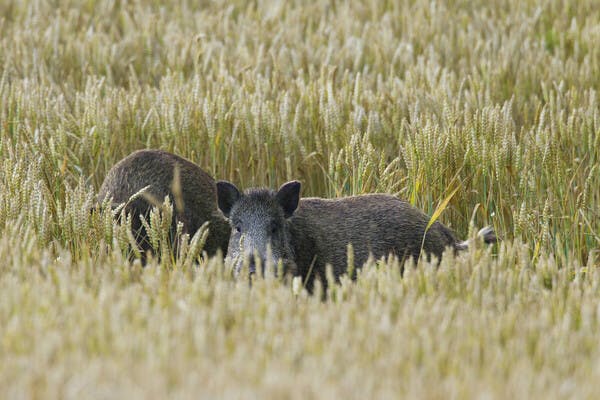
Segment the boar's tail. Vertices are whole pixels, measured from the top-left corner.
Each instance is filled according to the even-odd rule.
[[[478,232],[477,236],[481,238],[487,244],[493,244],[497,242],[497,238],[496,234],[494,230],[491,226],[488,226],[483,228]],[[468,249],[470,240],[460,241],[455,244],[455,250],[464,250]]]
[[[485,244],[493,244],[497,242],[497,237],[493,227],[489,226],[483,228],[477,233],[480,238],[481,236]]]

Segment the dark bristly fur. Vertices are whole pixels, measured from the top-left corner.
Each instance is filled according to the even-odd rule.
[[[301,276],[308,289],[312,290],[315,276],[324,282],[326,264],[332,265],[335,278],[345,273],[347,268],[347,245],[352,242],[354,253],[354,262],[357,267],[363,266],[370,254],[377,258],[393,254],[405,260],[411,257],[418,258],[422,248],[428,256],[433,255],[439,259],[446,248],[451,248],[457,251],[466,248],[466,242],[460,242],[449,228],[438,222],[433,223],[422,240],[430,217],[407,203],[393,196],[384,194],[372,194],[333,199],[309,198],[299,199],[300,182],[289,182],[283,185],[278,192],[266,189],[251,189],[242,194],[231,183],[220,181],[217,185],[219,207],[230,220],[233,229],[229,245],[228,258],[236,261],[236,269],[241,268],[243,256],[258,254],[263,261],[266,257],[266,247],[269,242],[274,263],[281,258],[294,275]],[[488,229],[483,240],[492,241],[493,231]]]
[[[230,231],[229,225],[217,208],[216,188],[214,179],[197,165],[181,157],[162,150],[139,150],[124,158],[110,169],[100,189],[97,199],[100,204],[108,197],[112,197],[112,206],[115,207],[129,201],[130,197],[149,185],[146,193],[161,203],[168,194],[174,207],[173,233],[178,221],[182,222],[186,233],[193,235],[206,221],[210,221],[209,234],[204,249],[209,255],[215,254],[219,248],[226,252]],[[142,196],[128,203],[125,212],[134,214],[132,220],[132,230],[136,233],[138,245],[144,253],[152,250],[145,229],[140,221],[140,214],[147,218],[154,205]],[[176,166],[179,170],[180,196],[183,208],[178,210],[172,188]]]

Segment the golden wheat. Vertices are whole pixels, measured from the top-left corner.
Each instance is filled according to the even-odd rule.
[[[600,103],[600,8],[594,0],[437,2],[427,1],[273,1],[157,2],[7,0],[0,4],[0,391],[7,398],[398,398],[533,398],[600,398],[596,382],[600,377]],[[474,228],[492,224],[504,241],[490,250],[478,245],[456,258],[446,256],[438,268],[422,260],[400,276],[398,260],[370,260],[353,283],[347,276],[331,288],[326,301],[301,291],[298,284],[268,277],[254,281],[251,290],[245,277],[234,279],[220,257],[208,260],[198,257],[207,234],[168,236],[172,205],[160,206],[145,223],[161,257],[142,268],[139,261],[129,262],[129,252],[138,252],[126,218],[118,225],[110,212],[94,212],[94,195],[110,166],[133,150],[146,147],[167,149],[193,160],[212,175],[246,187],[301,179],[306,194],[330,197],[379,191],[396,194],[451,226],[461,236],[473,236]],[[175,255],[171,241],[180,241]]]

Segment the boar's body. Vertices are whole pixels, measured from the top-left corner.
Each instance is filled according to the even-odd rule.
[[[147,186],[145,193],[154,200],[162,204],[165,196],[169,196],[174,208],[173,234],[178,221],[183,222],[184,232],[193,235],[206,221],[210,221],[209,234],[204,249],[209,255],[215,254],[219,248],[226,252],[230,230],[229,225],[217,208],[216,197],[216,185],[214,179],[197,165],[186,159],[162,150],[139,150],[124,158],[110,169],[100,189],[97,199],[100,204],[108,197],[112,198],[112,208],[127,202],[126,213],[133,213],[132,226],[139,246],[144,253],[151,249],[147,234],[140,220],[140,215],[147,218],[154,205],[146,196],[139,196],[135,200],[129,201],[132,196]],[[178,209],[173,191],[173,184],[176,165],[179,171],[180,197],[182,209]]]
[[[371,254],[377,259],[393,254],[403,261],[411,257],[417,259],[423,250],[428,258],[432,255],[440,259],[445,249],[462,250],[467,248],[467,242],[459,242],[451,230],[439,222],[435,222],[426,230],[430,218],[420,210],[393,196],[384,194],[372,194],[333,199],[309,198],[300,199],[300,183],[296,181],[285,183],[277,192],[267,189],[250,189],[242,193],[230,182],[220,181],[217,186],[219,208],[230,221],[232,228],[228,251],[228,262],[233,262],[235,272],[239,272],[247,258],[250,273],[255,272],[258,258],[264,267],[266,260],[276,263],[281,259],[285,270],[302,277],[308,290],[312,290],[314,278],[319,277],[325,285],[325,272],[327,263],[331,265],[336,279],[347,271],[347,246],[352,243],[354,254],[354,266],[360,268]],[[495,241],[494,232],[490,227],[481,231],[485,241],[490,243]]]
[[[393,196],[384,194],[370,194],[336,199],[304,198],[300,200],[299,207],[290,219],[290,235],[298,274],[307,282],[307,287],[312,287],[315,275],[324,280],[326,263],[332,265],[334,276],[337,278],[347,271],[347,244],[351,243],[353,247],[355,267],[360,267],[366,262],[370,254],[377,258],[393,254],[403,260],[413,257],[418,259],[422,245],[426,255],[433,255],[440,259],[446,247],[456,248],[457,240],[452,231],[437,221],[429,228],[423,240],[429,217],[413,206]],[[308,276],[313,261],[313,274]]]

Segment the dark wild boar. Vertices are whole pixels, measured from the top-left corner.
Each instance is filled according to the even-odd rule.
[[[335,278],[345,273],[347,268],[347,244],[352,243],[354,254],[355,267],[363,266],[370,253],[376,258],[393,254],[404,260],[410,257],[418,258],[422,248],[428,257],[432,255],[440,259],[445,249],[450,248],[459,251],[467,248],[467,242],[457,240],[453,232],[441,223],[435,221],[425,233],[430,218],[420,210],[393,196],[384,194],[370,194],[333,199],[311,198],[300,199],[301,184],[296,181],[285,183],[277,192],[267,189],[250,189],[242,193],[231,183],[220,180],[217,184],[218,206],[230,222],[232,230],[226,260],[234,263],[234,271],[238,273],[245,261],[249,263],[250,273],[255,272],[257,260],[264,266],[268,258],[276,265],[281,259],[285,271],[301,277],[308,290],[312,290],[315,276],[325,284],[325,264],[332,265]],[[480,232],[486,242],[490,243],[496,241],[492,228],[486,228]]]
[[[149,214],[156,202],[162,204],[165,196],[169,196],[174,209],[173,215],[172,236],[175,231],[177,222],[183,222],[184,232],[192,236],[205,222],[209,221],[209,233],[204,249],[211,256],[221,249],[225,254],[230,233],[229,224],[218,209],[216,199],[216,187],[214,179],[197,165],[186,159],[162,150],[139,150],[126,157],[113,166],[106,176],[96,199],[100,205],[107,197],[112,199],[112,208],[126,202],[125,212],[133,214],[132,226],[138,245],[144,254],[142,262],[145,262],[145,253],[152,250],[146,231],[140,220],[140,214],[148,220]],[[129,201],[131,197],[147,186],[143,195]],[[178,170],[178,178],[174,177]]]

